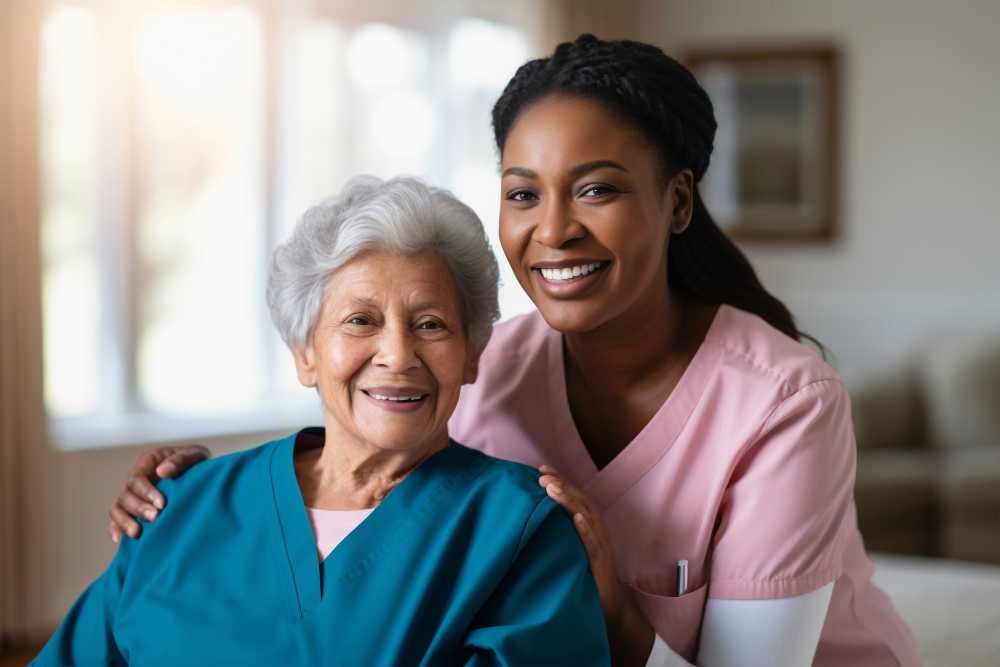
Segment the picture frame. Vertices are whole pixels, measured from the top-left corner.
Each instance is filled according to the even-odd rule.
[[[801,241],[829,240],[836,234],[839,127],[839,55],[832,45],[739,48],[691,50],[683,60],[712,98],[718,125],[710,167],[700,186],[704,203],[720,227],[734,240]]]

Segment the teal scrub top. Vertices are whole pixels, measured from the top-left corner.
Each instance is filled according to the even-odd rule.
[[[321,564],[293,467],[296,441],[323,436],[323,429],[308,429],[285,439],[197,465],[178,479],[159,482],[170,504],[155,522],[145,524],[142,539],[124,538],[112,563],[75,603],[58,630],[32,664],[241,665],[609,665],[610,659],[602,607],[584,550],[567,513],[544,494],[533,468],[490,457],[453,442],[412,471]]]

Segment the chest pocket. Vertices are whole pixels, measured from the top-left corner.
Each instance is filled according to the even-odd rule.
[[[679,597],[653,594],[640,589],[641,584],[627,583],[628,589],[634,602],[659,635],[674,651],[690,662],[694,661],[699,632],[708,589],[707,583],[698,588]]]

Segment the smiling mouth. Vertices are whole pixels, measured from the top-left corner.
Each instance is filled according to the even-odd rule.
[[[610,262],[604,261],[596,261],[563,268],[536,268],[532,269],[539,272],[542,278],[548,282],[555,284],[562,284],[576,281],[581,279],[592,273],[606,269],[610,264]]]
[[[430,393],[421,394],[410,396],[387,396],[363,390],[361,392],[374,399],[382,401],[404,403],[413,403],[422,401],[428,397]]]

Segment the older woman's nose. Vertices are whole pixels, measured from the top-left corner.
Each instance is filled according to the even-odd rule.
[[[573,215],[573,208],[560,197],[550,197],[539,207],[541,215],[533,234],[533,240],[547,247],[558,249],[577,239],[582,238],[586,235],[586,229]]]
[[[384,329],[378,341],[378,349],[373,359],[374,364],[394,373],[401,373],[420,366],[421,362],[416,353],[418,340],[412,333],[407,326],[391,326]]]

